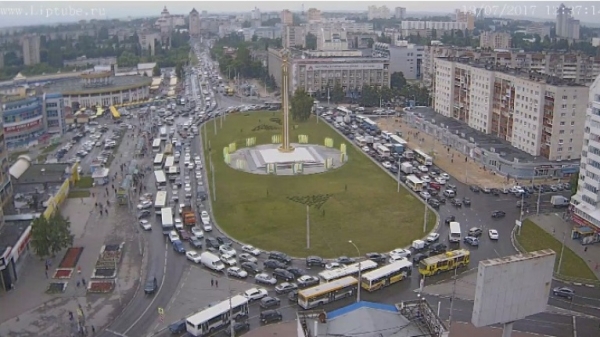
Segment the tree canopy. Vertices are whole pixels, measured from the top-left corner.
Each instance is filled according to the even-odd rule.
[[[46,217],[42,216],[33,220],[31,232],[31,245],[36,255],[42,257],[54,256],[58,252],[65,248],[72,246],[73,242],[73,236],[70,230],[70,222],[68,218],[64,218],[58,211],[53,216],[48,219]]]
[[[291,111],[290,111],[293,121],[303,122],[309,119],[313,106],[314,99],[302,88],[298,88],[290,99],[291,103]]]

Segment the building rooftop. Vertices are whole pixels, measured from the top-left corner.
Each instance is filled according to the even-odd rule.
[[[0,256],[10,247],[13,249],[18,249],[18,247],[15,247],[19,239],[22,235],[27,229],[31,223],[31,220],[27,220],[23,221],[5,221],[5,225],[0,229]]]
[[[144,86],[150,86],[152,82],[152,79],[148,77],[138,76],[114,76],[111,78],[112,84],[106,86],[90,88],[85,88],[80,78],[68,79],[59,82],[57,81],[46,86],[44,90],[45,92],[54,93],[59,92],[66,95],[75,94],[81,94],[104,93],[119,90],[123,90],[141,87]]]
[[[28,169],[24,171],[17,180],[17,184],[34,184],[57,183],[62,183],[66,176],[67,169],[69,168],[69,164],[59,163],[55,164],[34,164],[30,165]]]

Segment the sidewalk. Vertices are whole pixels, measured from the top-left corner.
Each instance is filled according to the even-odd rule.
[[[570,248],[573,252],[585,260],[589,267],[594,273],[599,280],[600,278],[600,244],[581,245],[577,240],[570,239],[568,235],[567,238],[564,242],[566,247]],[[565,232],[570,235],[573,226],[570,222],[563,220],[561,216],[556,213],[552,213],[548,214],[540,214],[529,218],[541,228],[554,235],[557,240],[562,241],[563,235]]]
[[[474,184],[481,187],[496,188],[505,188],[507,179],[492,172],[483,169],[471,159],[467,159],[465,155],[452,148],[448,148],[438,142],[431,136],[422,131],[412,127],[406,123],[401,118],[395,117],[377,119],[377,123],[380,129],[392,132],[398,130],[402,132],[402,138],[407,141],[411,149],[420,149],[427,153],[434,153],[434,164],[457,180],[466,184]]]

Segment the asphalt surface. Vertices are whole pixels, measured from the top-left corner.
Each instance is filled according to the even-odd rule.
[[[148,268],[149,274],[156,274],[160,284],[159,292],[152,296],[145,296],[142,288],[123,312],[100,336],[146,336],[158,320],[158,308],[165,308],[178,291],[183,273],[189,268],[191,263],[185,257],[175,253],[164,239],[160,230],[160,220],[152,218],[154,227],[158,229],[148,233],[143,233],[147,247]],[[472,206],[455,209],[452,205],[444,205],[439,209],[441,226],[439,230],[441,242],[445,242],[448,234],[448,229],[443,220],[450,215],[456,216],[464,231],[471,227],[482,227],[484,231],[479,247],[467,247],[471,252],[471,268],[476,267],[478,262],[486,259],[514,254],[515,251],[510,241],[510,234],[519,216],[519,210],[515,203],[521,199],[508,195],[494,196],[474,193],[465,185],[451,178],[450,183],[457,186],[459,196],[472,198]],[[559,336],[573,336],[573,316],[543,313],[515,323],[516,330]],[[411,278],[393,286],[373,293],[362,291],[362,300],[387,303],[397,303],[404,300],[416,298],[415,289],[419,288],[418,275],[416,269]],[[577,297],[570,301],[550,297],[549,305],[600,317],[599,290],[577,286]],[[452,314],[452,321],[470,322],[473,302],[455,299]],[[576,322],[579,335],[590,336],[597,334],[599,321],[577,316]],[[286,296],[282,295],[281,310],[285,321],[296,319],[297,305],[288,301]],[[240,105],[243,100],[237,97],[216,96],[220,108]],[[441,300],[441,318],[448,319],[450,315],[449,300],[428,297],[432,305]],[[259,326],[257,316],[260,311],[256,304],[251,304],[249,321],[252,327]],[[196,137],[191,144],[191,156],[202,153],[200,137]],[[325,310],[332,310],[352,303],[355,299],[345,299],[324,307]],[[549,200],[551,194],[544,194],[541,198],[541,208],[543,212],[552,210]],[[428,284],[442,282],[450,278],[451,274],[443,274],[426,279]],[[498,230],[501,239],[496,242],[488,240],[486,231],[491,228]],[[492,219],[490,215],[493,210],[503,210],[508,214],[503,219]],[[155,192],[153,177],[150,173],[146,179],[147,192]],[[191,83],[191,90],[199,93],[199,84],[193,79]],[[295,260],[292,265],[306,270],[303,261]],[[213,232],[204,237],[223,235],[215,228]],[[306,272],[314,275],[322,270],[313,269]],[[176,125],[184,122],[187,118],[177,118]],[[255,287],[254,283],[249,278],[247,288]],[[166,330],[156,334],[162,336],[170,335]],[[184,200],[183,190],[179,188],[180,200]],[[206,271],[206,279],[214,277],[210,272]],[[240,247],[234,243],[234,247],[239,253]],[[552,286],[557,286],[562,284],[554,282]],[[206,305],[198,303],[199,309]],[[527,200],[534,205],[536,200]],[[270,290],[270,295],[275,295],[271,287]],[[208,178],[204,170],[203,179]],[[186,170],[181,167],[182,176]],[[192,182],[196,178],[191,174]],[[194,189],[197,184],[191,183]],[[534,206],[530,211],[535,211]]]

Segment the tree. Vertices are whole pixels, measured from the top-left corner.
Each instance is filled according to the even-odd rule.
[[[330,93],[331,100],[336,104],[342,102],[345,97],[345,94],[343,89],[340,83],[336,82],[332,89]]]
[[[56,212],[53,216],[48,219],[44,216],[34,219],[32,223],[31,234],[31,244],[34,251],[37,256],[42,257],[54,256],[58,252],[65,248],[73,245],[73,236],[70,230],[70,222],[68,218],[64,218],[60,213]]]
[[[571,192],[571,196],[575,195],[577,192],[578,188],[579,172],[577,172],[577,173],[571,176],[570,181]]]
[[[390,79],[391,88],[393,88],[397,90],[401,90],[406,84],[407,82],[402,72],[393,72]]]
[[[153,76],[156,77],[161,76],[161,71],[159,66],[158,63],[157,63],[153,69]]]
[[[184,78],[184,74],[183,67],[182,63],[177,63],[175,70],[175,75],[176,73],[177,78],[182,79]]]
[[[293,121],[303,122],[309,119],[313,106],[313,99],[303,88],[298,88],[295,92],[291,99],[291,113]]]
[[[362,93],[360,101],[361,105],[367,107],[378,106],[380,102],[380,94],[378,90],[376,88],[368,86],[363,86],[362,89]]]
[[[316,50],[317,48],[317,38],[314,34],[310,33],[308,33],[305,37],[306,48],[310,50]]]

